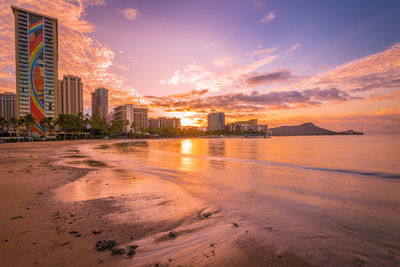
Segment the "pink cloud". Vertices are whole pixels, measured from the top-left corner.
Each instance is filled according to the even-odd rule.
[[[275,12],[273,11],[268,12],[263,18],[262,17],[261,23],[269,23],[273,21],[276,17]]]
[[[129,20],[133,20],[137,19],[140,15],[139,11],[137,9],[129,8],[128,9],[120,10],[119,12],[124,15],[125,18]]]

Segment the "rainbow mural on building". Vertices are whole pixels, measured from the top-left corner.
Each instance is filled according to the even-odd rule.
[[[43,128],[39,124],[41,120],[45,117],[45,108],[44,85],[44,70],[43,35],[43,18],[35,15],[29,15],[29,65],[30,87],[30,112],[37,122],[31,128],[32,135],[37,136],[45,136],[45,132]]]

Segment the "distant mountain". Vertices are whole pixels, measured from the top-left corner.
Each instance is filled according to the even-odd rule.
[[[342,132],[337,132],[325,129],[317,126],[312,123],[305,123],[300,125],[294,126],[284,126],[273,128],[270,129],[272,133],[273,136],[290,136],[311,135],[361,135],[364,133],[360,132],[356,132],[352,130],[350,130]]]

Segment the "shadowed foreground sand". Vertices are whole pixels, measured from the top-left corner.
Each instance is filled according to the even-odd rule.
[[[0,266],[131,266],[135,265],[176,266],[180,265],[201,266],[309,266],[305,261],[290,253],[282,252],[278,255],[273,248],[258,241],[256,236],[234,225],[224,226],[237,233],[234,241],[226,244],[220,248],[215,242],[204,248],[190,248],[194,243],[189,240],[196,240],[196,230],[184,230],[178,234],[188,233],[188,240],[180,243],[189,247],[185,251],[189,254],[196,250],[197,256],[176,254],[172,245],[174,238],[168,235],[170,230],[183,225],[197,225],[199,229],[204,227],[201,210],[178,219],[173,216],[152,223],[130,220],[119,223],[109,219],[110,215],[118,214],[124,202],[124,197],[107,197],[75,202],[62,202],[55,198],[54,189],[77,180],[89,174],[96,174],[98,169],[104,168],[100,162],[92,161],[87,155],[80,153],[79,146],[86,144],[105,144],[113,141],[89,140],[85,141],[71,141],[4,144],[0,145],[0,196],[2,204],[0,210]],[[117,247],[124,248],[140,240],[153,238],[166,249],[171,244],[170,255],[158,255],[154,250],[148,259],[139,264],[134,259],[140,256],[141,246],[136,251],[132,258],[126,258],[122,255],[111,255],[110,251],[97,251],[95,245],[97,241],[111,239],[116,241]],[[121,170],[117,170],[120,176],[131,176]],[[56,162],[61,159],[68,164],[62,164]],[[79,168],[71,166],[79,163]],[[198,234],[205,234],[201,230]],[[97,173],[101,176],[101,171]]]

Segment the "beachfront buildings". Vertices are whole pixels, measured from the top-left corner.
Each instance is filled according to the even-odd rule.
[[[80,112],[84,113],[83,112],[83,85],[80,77],[69,75],[64,75],[62,80],[59,80],[57,89],[56,110],[57,115],[60,114],[69,114],[76,115]]]
[[[58,76],[58,20],[52,17],[34,12],[24,9],[12,6],[15,22],[16,88],[16,114],[17,118],[30,113],[35,118],[36,122],[30,129],[33,136],[45,136],[45,129],[38,123],[45,117],[54,117],[56,109],[55,102],[57,90]]]
[[[226,129],[231,132],[246,132],[250,131],[267,133],[268,129],[268,125],[266,124],[258,124],[257,118],[252,120],[244,121],[237,121],[233,123],[227,124]]]
[[[98,88],[95,90],[96,91],[91,93],[92,111],[92,115],[96,115],[99,116],[102,120],[106,121],[107,120],[108,112],[108,89],[104,88]]]
[[[181,128],[181,125],[180,118],[174,118],[176,117],[170,118],[164,117],[161,117],[157,118],[149,118],[148,121],[148,127],[157,128],[159,128],[163,126],[167,126],[175,128]]]
[[[141,131],[141,129],[147,129],[148,127],[148,110],[147,108],[133,107],[134,125],[135,132],[136,131]]]
[[[212,113],[208,114],[208,125],[207,130],[224,130],[225,128],[225,114],[221,112],[217,112],[219,113]]]
[[[134,121],[133,110],[133,105],[131,104],[127,104],[123,105],[120,105],[116,106],[113,110],[112,120],[117,121],[124,120],[128,121],[128,125],[125,125],[123,129],[124,134],[125,133],[129,133],[131,129],[132,123]],[[111,124],[111,122],[108,123]]]
[[[6,92],[1,94],[0,95],[0,118],[4,118],[4,119],[8,120],[11,118],[15,118],[16,116],[16,94],[12,92]]]
[[[124,104],[126,105],[122,105],[116,106],[113,110],[113,117],[112,119],[116,121],[122,120],[126,120],[129,122],[128,125],[124,126],[123,131],[124,133],[128,133],[132,130],[133,132],[148,128],[147,118],[148,114],[148,109],[144,108],[136,107],[132,104]]]

